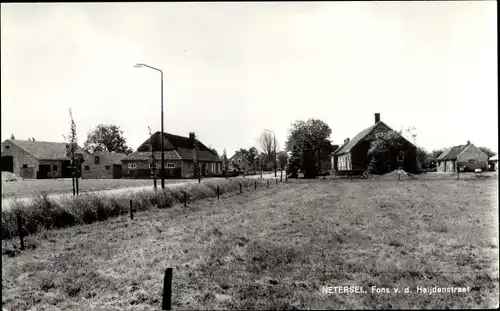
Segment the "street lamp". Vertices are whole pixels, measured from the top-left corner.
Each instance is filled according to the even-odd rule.
[[[272,132],[274,135],[274,163],[275,179],[277,176],[277,171],[276,154],[276,141],[275,132],[271,130],[267,129],[263,129],[266,131]]]
[[[162,70],[159,69],[145,64],[139,63],[134,65],[135,68],[140,68],[144,67],[152,69],[157,71],[160,72],[161,76],[161,186],[163,190],[165,188],[164,171],[164,145],[163,141],[164,139],[163,132],[164,134],[164,129],[163,102],[163,74]]]

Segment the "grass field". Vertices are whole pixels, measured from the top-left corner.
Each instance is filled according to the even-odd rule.
[[[110,310],[159,310],[161,305],[164,268],[173,267],[173,309],[317,309],[482,308],[498,307],[499,288],[497,180],[374,181],[370,180],[344,181],[295,181],[234,196],[200,201],[185,208],[181,207],[137,213],[133,221],[124,216],[97,223],[60,230],[43,232],[27,238],[29,250],[16,257],[2,256],[2,307],[8,310],[23,310],[35,307],[39,310],[105,309]],[[469,287],[471,292],[456,294],[430,294],[416,293],[416,286]],[[367,293],[353,294],[325,294],[320,291],[323,286],[339,286],[362,285]],[[391,293],[371,293],[372,286],[391,289]],[[395,287],[412,289],[413,293],[393,293]],[[2,241],[4,249],[11,248],[18,240]]]

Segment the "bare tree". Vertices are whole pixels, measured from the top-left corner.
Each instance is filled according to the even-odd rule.
[[[258,144],[261,150],[265,155],[265,157],[264,161],[266,162],[273,161],[274,164],[275,151],[279,150],[278,146],[278,142],[275,138],[273,134],[268,131],[264,131],[258,139]]]

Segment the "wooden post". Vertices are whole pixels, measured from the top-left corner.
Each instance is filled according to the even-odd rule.
[[[167,268],[165,271],[164,280],[163,291],[162,310],[171,310],[171,303],[172,283],[172,268]]]
[[[183,194],[184,198],[183,202],[184,200],[184,207],[188,206],[187,205],[187,192],[184,192]]]
[[[133,208],[132,199],[129,199],[130,209],[130,215],[132,221],[133,219]]]
[[[283,169],[281,169],[280,176],[280,182],[283,182]]]
[[[76,194],[75,181],[74,172],[72,175],[72,185],[73,189],[72,187],[73,192],[73,196],[77,195]]]
[[[17,213],[18,232],[19,233],[20,241],[20,246],[21,250],[24,250],[25,248],[24,243],[24,239],[22,229],[22,219],[20,213]]]
[[[217,198],[220,199],[220,189],[218,185],[217,188]]]
[[[257,181],[255,179],[254,185],[256,191],[257,188]]]
[[[269,188],[269,180],[266,180],[267,188]]]
[[[457,178],[458,181],[459,179],[459,175],[460,173],[458,160],[457,158],[456,164]]]
[[[276,185],[278,185],[278,179],[276,177]]]
[[[285,181],[287,184],[287,175],[285,173]]]
[[[240,189],[240,195],[242,192],[242,185],[240,181],[239,185]]]
[[[76,194],[78,197],[79,193],[79,180],[78,171],[75,178],[76,182]]]

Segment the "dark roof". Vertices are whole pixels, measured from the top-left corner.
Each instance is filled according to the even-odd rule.
[[[13,144],[17,146],[35,157],[40,160],[68,160],[68,157],[66,157],[66,147],[65,143],[55,142],[34,141],[20,140],[14,140],[10,139],[6,140]],[[86,155],[88,154],[79,146],[77,152]]]
[[[175,150],[164,150],[164,158],[167,160],[193,160],[193,151],[194,150],[190,149],[179,148]],[[145,161],[149,160],[151,153],[147,151],[136,151],[122,160],[127,161]],[[201,161],[219,162],[219,159],[209,151],[199,150],[198,154],[200,162]],[[161,151],[155,151],[154,155],[157,160],[161,160]]]
[[[385,126],[387,129],[392,130],[391,128],[381,121],[380,121],[365,129],[358,133],[355,137],[345,144],[340,146],[335,152],[334,150],[334,154],[337,155],[343,154],[348,152],[367,136],[379,125]]]
[[[164,150],[172,150],[177,148],[194,149],[194,140],[190,139],[190,138],[172,134],[168,133],[163,133],[164,141]],[[151,137],[151,142],[154,151],[161,150],[161,145],[160,132],[155,132]],[[138,151],[149,151],[149,139],[148,139],[136,149]],[[211,150],[198,140],[198,146],[199,150],[209,151]]]
[[[199,161],[203,161],[220,162],[220,159],[210,151],[208,150],[201,150],[201,147],[198,153]],[[183,160],[193,160],[193,149],[178,148],[176,150],[180,156]]]
[[[455,146],[447,149],[436,159],[438,160],[455,160],[459,154],[465,150],[468,145],[458,145],[460,146]]]
[[[123,161],[145,161],[149,160],[151,153],[149,152],[144,152],[136,151],[124,158]],[[169,151],[164,151],[164,158],[167,160],[180,160],[181,158],[177,152],[178,151],[172,150],[167,150]],[[161,160],[161,151],[157,151],[153,154],[157,160]]]

